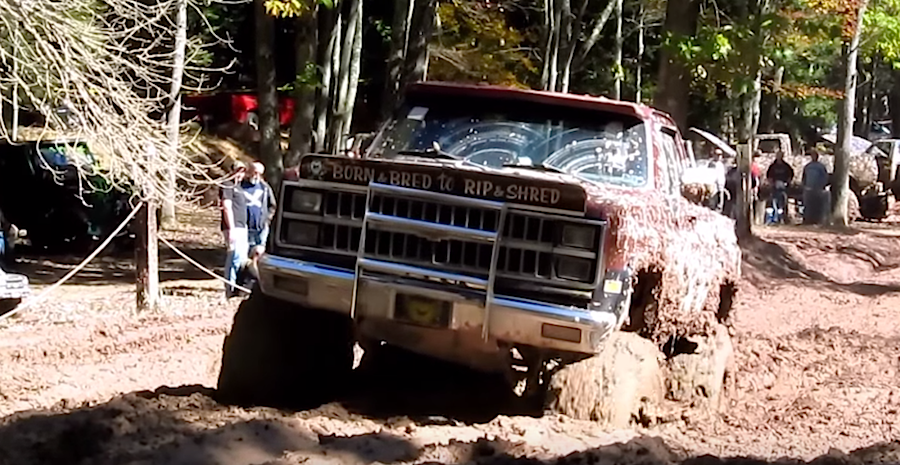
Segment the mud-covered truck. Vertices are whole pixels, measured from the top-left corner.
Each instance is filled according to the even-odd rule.
[[[361,157],[308,155],[282,184],[272,239],[259,264],[259,285],[240,307],[225,343],[219,390],[224,399],[242,403],[289,403],[291,398],[334,395],[351,377],[354,343],[365,351],[362,363],[391,346],[482,371],[506,374],[509,381],[529,394],[553,392],[550,408],[577,416],[604,417],[598,396],[571,378],[600,377],[608,364],[659,365],[657,358],[638,356],[632,345],[648,345],[657,353],[678,356],[681,338],[716,333],[727,317],[739,275],[740,254],[731,220],[684,198],[682,177],[691,167],[691,158],[675,124],[668,115],[645,106],[600,98],[495,87],[421,82],[408,89],[401,109],[382,127]],[[636,379],[603,388],[632,396],[636,405],[647,400],[645,390],[662,385],[661,370],[636,368]]]

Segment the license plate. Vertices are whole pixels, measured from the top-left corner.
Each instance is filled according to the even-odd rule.
[[[452,302],[443,301],[424,297],[404,294],[397,294],[396,298],[394,315],[395,319],[418,325],[424,326],[444,328],[449,327],[452,310]]]

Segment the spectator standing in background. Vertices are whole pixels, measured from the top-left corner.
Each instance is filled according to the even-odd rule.
[[[791,183],[795,174],[793,169],[784,159],[784,155],[779,149],[776,153],[776,158],[768,168],[766,174],[766,178],[770,187],[770,196],[772,208],[772,215],[765,222],[787,223],[787,190]]]
[[[249,245],[247,228],[248,212],[246,199],[241,187],[247,166],[239,161],[234,161],[232,177],[221,186],[220,197],[222,213],[222,229],[227,249],[225,268],[225,278],[232,283],[236,283],[240,270],[247,258]],[[237,289],[226,283],[226,298],[237,296]]]
[[[269,233],[271,221],[274,217],[276,209],[276,199],[272,189],[263,178],[265,168],[263,164],[257,161],[251,164],[247,175],[241,185],[241,190],[245,198],[247,209],[247,224],[249,245],[250,249],[265,249]]]
[[[781,182],[787,187],[792,181],[795,175],[793,168],[784,160],[784,155],[780,150],[776,152],[775,159],[768,168],[766,174],[766,178],[772,186],[776,186],[777,183]]]
[[[723,161],[724,155],[721,149],[715,149],[711,158],[707,166],[714,171],[715,181],[715,187],[716,191],[711,199],[711,204],[709,207],[718,212],[722,212],[724,207],[725,201],[729,194],[726,188],[726,178],[727,170]]]
[[[276,209],[276,199],[272,189],[263,178],[265,168],[263,164],[257,161],[250,165],[247,175],[241,184],[240,190],[246,205],[247,219],[248,249],[238,273],[238,284],[252,289],[258,277],[257,262],[265,250],[269,234],[271,222],[274,217]]]
[[[829,184],[829,175],[825,166],[819,160],[819,153],[814,147],[810,152],[811,161],[803,168],[802,176],[803,194],[803,203],[804,207],[803,216],[803,224],[822,224],[829,198],[829,194],[825,187]]]

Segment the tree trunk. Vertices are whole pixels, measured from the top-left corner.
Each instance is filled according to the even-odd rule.
[[[741,174],[741,182],[737,202],[737,212],[735,226],[735,230],[739,240],[745,239],[752,236],[751,202],[752,200],[750,193],[751,181],[751,172],[750,174],[752,148],[750,144],[739,144],[737,147],[737,165]]]
[[[333,84],[335,69],[333,57],[339,47],[338,43],[340,39],[340,24],[341,16],[338,11],[339,5],[336,1],[334,9],[320,9],[319,35],[323,40],[319,49],[318,61],[322,67],[322,83],[317,95],[315,122],[315,150],[318,154],[327,152],[327,132],[334,86]]]
[[[574,50],[578,43],[581,29],[580,20],[587,6],[588,0],[583,0],[581,11],[577,17],[573,16],[571,4],[571,0],[556,0],[559,6],[561,15],[560,15],[558,24],[559,32],[559,44],[556,56],[558,62],[556,66],[556,76],[558,81],[554,90],[568,94],[570,85],[572,65],[572,61],[569,57],[574,56]]]
[[[613,98],[617,100],[621,100],[622,84],[624,77],[624,69],[622,64],[623,52],[623,0],[616,0],[616,27],[614,53],[614,81]]]
[[[775,122],[779,119],[780,97],[780,92],[783,80],[785,70],[784,66],[779,66],[775,71],[773,79],[772,91],[764,96],[761,108],[759,126],[757,130],[758,133],[771,133],[774,129]]]
[[[878,87],[879,83],[878,76],[878,68],[879,60],[872,60],[871,69],[871,80],[867,97],[866,119],[865,130],[861,135],[867,139],[878,116],[876,109],[878,98]]]
[[[895,69],[892,73],[893,84],[888,99],[888,109],[891,117],[892,137],[900,138],[900,69]]]
[[[180,150],[181,94],[181,89],[185,65],[187,41],[187,0],[178,0],[176,4],[177,11],[176,19],[175,45],[170,93],[170,108],[168,116],[167,134],[170,149],[174,154]],[[176,179],[175,172],[176,167],[171,164],[165,168],[167,191],[165,195],[161,212],[162,225],[170,225],[176,221],[175,204]]]
[[[639,0],[638,25],[638,39],[636,63],[635,78],[635,103],[642,103],[642,85],[643,59],[645,51],[645,32],[644,28],[645,14],[645,6],[643,0]]]
[[[740,8],[740,15],[746,22],[751,22],[754,33],[751,38],[750,52],[747,59],[749,70],[748,76],[751,80],[743,88],[739,96],[740,108],[740,121],[737,129],[739,142],[751,142],[758,131],[760,114],[762,69],[760,64],[762,51],[767,39],[763,25],[763,19],[769,8],[768,0],[754,0],[747,3],[745,8]]]
[[[435,16],[436,0],[421,0],[416,2],[410,25],[409,41],[405,63],[405,78],[403,82],[403,88],[414,82],[422,81],[426,79],[429,58],[428,53],[428,44],[435,28]]]
[[[266,165],[265,178],[271,186],[278,186],[283,169],[283,162],[280,147],[280,124],[278,116],[278,97],[276,91],[276,77],[274,55],[274,18],[265,11],[264,0],[255,0],[255,23],[257,83],[260,142],[259,152],[260,160]]]
[[[404,59],[407,53],[409,41],[410,28],[415,2],[411,0],[394,0],[394,13],[392,25],[391,48],[388,60],[387,72],[381,106],[381,120],[387,120],[398,105],[401,92],[400,84],[404,81]]]
[[[19,60],[17,51],[19,47],[19,37],[18,22],[15,30],[13,34],[14,40],[12,47],[12,76],[13,81],[11,119],[11,138],[12,142],[17,142],[19,138],[18,136],[19,130],[19,97]]]
[[[141,207],[141,211],[136,216],[136,222],[135,226],[137,238],[135,250],[136,284],[136,303],[138,311],[157,310],[159,302],[159,279],[158,256],[157,227],[156,213],[157,207],[156,202],[149,200]]]
[[[756,77],[751,83],[749,89],[741,94],[739,98],[740,102],[740,121],[737,128],[737,136],[740,143],[748,143],[757,134],[758,130],[760,114],[761,92],[761,70],[756,65]]]
[[[691,74],[685,63],[678,57],[676,51],[667,48],[662,51],[658,76],[658,85],[654,98],[654,103],[656,107],[670,114],[683,133],[687,130],[687,123],[689,99],[691,87]],[[663,30],[663,34],[669,33],[678,38],[695,35],[700,8],[700,0],[668,1]]]
[[[285,160],[285,166],[294,166],[298,164],[301,156],[313,150],[313,124],[315,116],[316,100],[316,94],[315,87],[307,83],[300,83],[299,88],[295,90],[295,108],[290,135],[290,148]],[[308,13],[296,19],[297,30],[295,39],[296,73],[308,78],[309,66],[316,66],[316,57],[318,38],[317,15],[318,7]]]
[[[555,91],[557,86],[558,74],[558,59],[560,52],[560,38],[561,8],[559,0],[545,0],[545,12],[546,48],[544,52],[544,56],[542,74],[542,86],[544,90],[551,91]]]
[[[578,57],[576,67],[580,67],[584,62],[595,45],[600,38],[603,30],[617,4],[617,0],[608,0],[605,8],[604,9],[594,22],[591,28],[591,31],[581,47]]]
[[[832,183],[832,205],[831,220],[832,224],[844,226],[848,225],[849,171],[853,122],[855,111],[855,105],[857,74],[857,63],[862,23],[868,0],[862,0],[859,6],[853,34],[849,41],[845,40],[842,48],[845,74],[844,79],[844,97],[838,104],[837,144],[834,161],[834,173]]]
[[[352,82],[353,61],[357,32],[361,27],[362,0],[351,0],[348,18],[341,48],[336,94],[334,102],[334,116],[330,129],[329,143],[332,153],[340,152],[343,148],[344,136],[349,132],[353,106],[353,102],[350,102],[351,92],[351,87],[356,88],[356,82]],[[355,95],[355,90],[351,93]]]
[[[363,4],[362,0],[358,0],[357,5],[356,24],[353,38],[349,72],[350,80],[344,107],[345,127],[345,132],[351,133],[356,100],[361,69],[361,60],[363,32]]]
[[[862,76],[864,82],[858,85],[858,96],[855,103],[855,116],[853,128],[853,134],[857,136],[868,137],[868,131],[866,127],[868,119],[869,100],[872,92],[871,87],[873,76],[867,73],[864,67],[858,63],[857,74]]]

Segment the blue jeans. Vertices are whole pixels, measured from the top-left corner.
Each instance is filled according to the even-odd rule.
[[[249,248],[260,246],[264,248],[266,247],[268,237],[269,233],[269,228],[267,225],[264,229],[260,230],[248,230],[248,242]]]
[[[248,232],[246,228],[233,228],[228,239],[226,260],[225,267],[225,278],[232,283],[236,283],[239,270],[247,259],[249,250],[248,237]],[[236,290],[233,286],[226,284],[226,296],[231,296],[235,294]]]

